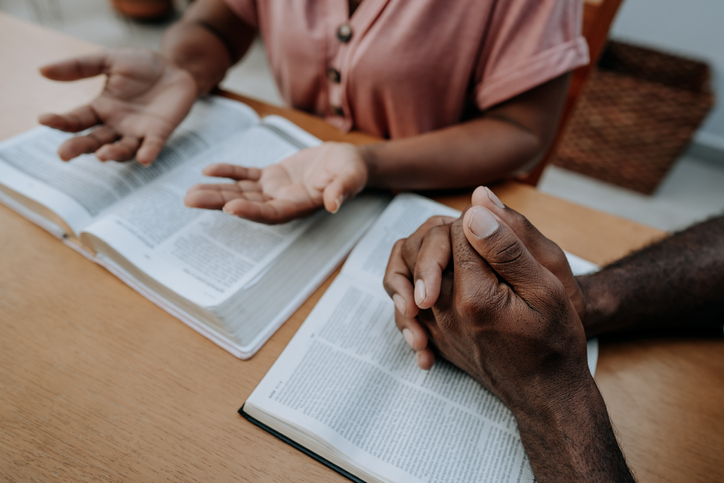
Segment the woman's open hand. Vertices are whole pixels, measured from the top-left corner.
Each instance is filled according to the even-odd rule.
[[[343,202],[351,198],[364,189],[368,178],[367,166],[357,147],[351,144],[328,142],[316,147],[305,149],[273,165],[261,169],[225,164],[209,165],[204,171],[204,175],[234,179],[234,183],[196,185],[189,190],[185,198],[186,206],[210,209],[222,209],[228,213],[254,221],[271,224],[282,223],[308,215],[323,207],[332,214],[338,211]]]
[[[141,164],[149,165],[156,159],[167,139],[188,113],[197,95],[197,87],[192,75],[153,51],[138,49],[112,49],[100,53],[71,59],[41,67],[40,73],[51,80],[70,81],[106,74],[107,80],[102,93],[89,103],[64,114],[45,113],[39,117],[39,122],[44,125],[67,132],[79,132],[97,126],[90,133],[69,139],[60,146],[57,154],[66,161],[82,154],[94,152],[100,160],[128,161],[135,157]]]

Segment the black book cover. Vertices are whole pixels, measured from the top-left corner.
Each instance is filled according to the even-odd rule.
[[[338,466],[301,445],[249,415],[244,410],[244,405],[238,411],[243,417],[252,423],[275,436],[281,440],[335,471],[339,473],[355,483],[365,483],[364,481]]]

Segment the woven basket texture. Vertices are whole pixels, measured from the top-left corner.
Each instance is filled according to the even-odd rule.
[[[597,66],[593,69],[567,127],[553,163],[567,169],[646,194],[653,193],[672,165],[689,143],[694,133],[713,105],[714,99],[710,89],[710,69],[705,63],[618,42],[609,42]]]

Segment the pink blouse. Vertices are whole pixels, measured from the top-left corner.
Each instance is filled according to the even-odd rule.
[[[321,116],[344,132],[354,128],[387,138],[402,138],[460,123],[469,104],[485,110],[588,62],[588,49],[584,38],[580,35],[582,0],[363,0],[350,19],[347,0],[224,0],[242,19],[261,33],[274,76],[284,99],[292,106]]]

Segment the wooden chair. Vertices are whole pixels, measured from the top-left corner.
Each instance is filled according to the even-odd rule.
[[[537,185],[546,166],[553,158],[561,140],[564,129],[574,110],[577,101],[581,94],[586,81],[592,69],[596,64],[606,42],[610,27],[622,1],[623,0],[585,0],[584,7],[582,33],[588,44],[591,60],[588,65],[578,68],[573,73],[569,90],[561,117],[559,128],[552,144],[543,160],[528,173],[517,179],[533,186]]]

